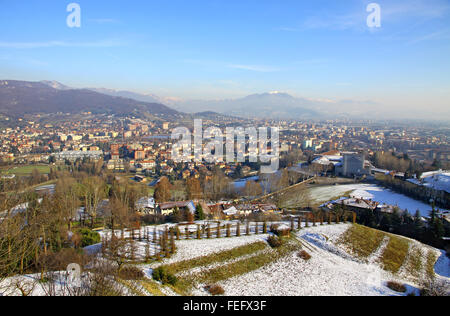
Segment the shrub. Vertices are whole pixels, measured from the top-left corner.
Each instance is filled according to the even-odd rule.
[[[276,236],[272,235],[270,236],[269,236],[268,240],[267,240],[269,244],[272,248],[276,248],[281,246],[283,243],[281,239]]]
[[[404,284],[399,283],[394,281],[391,281],[387,282],[387,287],[396,292],[402,293],[406,293],[407,290]]]
[[[99,233],[86,228],[83,228],[78,230],[78,234],[82,235],[81,236],[81,245],[82,247],[86,247],[92,245],[97,244],[101,242],[101,238]]]
[[[291,228],[284,224],[275,224],[271,226],[270,231],[280,237],[287,236],[289,236],[291,231]]]
[[[56,252],[52,252],[50,251],[46,254],[41,254],[37,260],[36,265],[41,268],[45,268],[45,270],[53,271],[57,271],[66,270],[67,266],[72,263],[76,263],[82,267],[89,262],[90,256],[85,254],[81,249],[66,248]]]
[[[311,259],[311,255],[304,250],[301,250],[298,254],[299,257],[304,260],[307,261]]]
[[[215,296],[219,295],[223,295],[225,292],[223,288],[219,285],[215,284],[211,285],[209,285],[204,288],[212,295]]]
[[[152,276],[154,280],[159,281],[163,284],[167,284],[174,285],[176,284],[178,280],[177,279],[174,275],[168,272],[167,271],[164,267],[159,267],[154,270],[153,271]]]
[[[143,278],[144,277],[144,273],[138,268],[133,266],[128,266],[124,267],[120,270],[119,275],[120,278],[126,280],[138,280]]]

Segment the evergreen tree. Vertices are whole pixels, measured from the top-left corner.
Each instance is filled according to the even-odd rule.
[[[204,220],[205,218],[205,216],[201,205],[199,203],[196,207],[195,219],[198,220]]]
[[[392,225],[395,233],[399,231],[402,224],[402,216],[401,216],[398,208],[396,207],[395,207],[391,216]]]
[[[422,220],[421,215],[419,210],[417,210],[414,217],[413,222],[414,238],[421,240],[423,237],[424,224]]]
[[[426,236],[427,243],[428,242],[436,247],[440,247],[442,242],[441,240],[444,236],[445,234],[445,230],[444,225],[442,219],[437,216],[437,212],[433,204],[432,210],[430,213],[430,218],[429,218]]]
[[[383,214],[380,223],[380,229],[384,231],[388,231],[389,232],[392,226],[391,216],[388,214]]]

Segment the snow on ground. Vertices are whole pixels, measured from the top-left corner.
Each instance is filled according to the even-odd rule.
[[[335,243],[349,227],[349,223],[339,225],[328,225],[305,228],[298,232],[297,236],[302,243],[304,249],[312,256],[309,261],[305,261],[294,253],[271,264],[262,268],[244,275],[235,277],[220,283],[225,290],[226,295],[247,296],[310,296],[314,295],[345,296],[356,296],[403,295],[395,292],[386,287],[387,281],[398,281],[406,284],[409,293],[413,292],[418,293],[417,285],[405,279],[403,273],[396,275],[382,269],[379,264],[379,258],[387,244],[388,238],[382,242],[379,248],[368,258],[367,263],[352,257],[340,246]],[[443,255],[436,264],[436,273],[448,276],[449,264],[449,259]],[[429,248],[434,249],[416,242],[412,245],[423,247],[425,254]]]
[[[163,261],[164,264],[168,264],[176,262],[190,259],[224,251],[259,241],[263,241],[267,240],[268,235],[252,235],[248,236],[236,237],[229,238],[190,240],[184,240],[176,241],[177,252],[170,258]]]
[[[373,266],[346,259],[334,253],[341,251],[332,244],[347,229],[349,225],[340,225],[320,226],[307,228],[297,233],[302,241],[307,243],[304,248],[312,257],[308,262],[298,257],[297,253],[293,253],[267,266],[244,275],[235,277],[220,283],[225,290],[226,295],[237,296],[310,296],[314,295],[347,296],[398,295],[384,286],[384,282],[391,279],[384,276],[384,271]],[[329,251],[334,247],[335,251]]]
[[[409,292],[417,292],[417,285],[407,280],[405,276],[407,272],[402,268],[399,274],[395,276],[381,268],[378,259],[389,241],[385,238],[378,249],[366,260],[359,260],[353,257],[337,242],[344,232],[349,228],[352,224],[334,224],[305,227],[296,233],[296,237],[302,244],[302,248],[311,255],[311,259],[307,261],[300,258],[297,252],[291,254],[257,270],[243,275],[234,277],[219,283],[224,289],[227,296],[309,296],[313,295],[350,296],[404,295],[392,291],[385,286],[387,281],[398,281],[406,284]],[[177,251],[172,257],[161,262],[165,264],[186,260],[232,249],[241,246],[259,241],[267,241],[268,234],[227,238],[197,239],[176,241]],[[443,279],[449,281],[450,273],[450,261],[443,250],[434,270]],[[195,273],[249,257],[252,255],[217,264],[186,272]],[[430,251],[439,251],[413,240],[412,247],[421,247],[425,255]],[[33,295],[46,295],[46,290],[39,283],[33,291]],[[5,281],[26,280],[37,280],[38,275],[16,277]],[[153,265],[140,265],[150,279]],[[207,295],[202,284],[192,293],[196,295]],[[168,295],[176,294],[162,286],[161,290]],[[21,295],[16,289],[13,293],[3,293],[7,295]]]
[[[386,236],[385,236],[377,250],[372,253],[367,259],[367,263],[371,264],[375,264],[379,263],[379,259],[383,253],[387,246],[389,242],[390,238]]]
[[[312,199],[320,203],[326,202],[332,199],[342,195],[349,191],[355,190],[358,185],[356,184],[350,184],[346,185],[334,185],[320,186],[309,188],[309,192]]]
[[[357,260],[343,250],[333,245],[339,238],[350,226],[350,224],[341,224],[339,225],[328,225],[313,227],[306,228],[298,232],[297,235],[299,237],[305,242],[307,242],[307,248],[314,250],[318,248],[335,254],[339,256],[348,260]]]
[[[170,263],[207,255],[215,252],[219,252],[241,246],[250,243],[267,239],[267,235],[254,235],[256,230],[256,225],[258,225],[258,231],[262,232],[262,223],[249,222],[250,236],[246,236],[246,224],[240,224],[240,232],[242,237],[236,237],[237,221],[220,221],[221,229],[221,238],[217,239],[217,221],[210,222],[206,221],[196,221],[194,224],[179,226],[180,232],[184,234],[187,227],[191,234],[188,240],[185,235],[181,235],[181,240],[175,240],[177,250],[175,255],[168,261],[163,261],[163,263]],[[176,224],[166,224],[164,225],[141,227],[141,241],[138,241],[139,232],[138,228],[134,231],[135,239],[133,242],[134,246],[134,252],[136,259],[144,259],[146,254],[146,245],[149,244],[149,251],[150,255],[154,255],[159,252],[161,248],[158,244],[154,242],[154,233],[156,232],[158,238],[163,235],[165,230]],[[207,232],[201,233],[201,240],[197,239],[196,234],[198,227],[207,224],[211,225],[211,238],[207,240]],[[101,252],[101,243],[84,248],[88,253],[95,254]],[[101,236],[110,239],[112,235],[111,230],[104,230],[99,232]],[[230,232],[231,238],[226,237],[226,224],[231,224]],[[127,230],[123,233],[125,238],[131,237],[131,232]],[[121,232],[117,229],[114,234],[120,238]],[[267,228],[269,230],[272,223],[268,221]],[[146,241],[148,233],[149,242]]]
[[[418,209],[422,215],[428,215],[431,209],[431,206],[425,203],[376,185],[368,184],[350,184],[348,185],[324,186],[310,189],[311,196],[314,196],[317,202],[326,202],[343,194],[346,192],[352,191],[352,196],[366,199],[370,199],[382,203],[397,206],[401,209],[405,210],[406,209],[413,215]]]
[[[423,173],[421,177],[421,181],[420,181],[416,179],[408,179],[409,182],[419,185],[423,185],[429,187],[439,190],[442,190],[450,193],[450,172],[448,171],[444,171],[440,170],[440,171],[429,172]]]
[[[337,296],[394,295],[395,293],[380,284],[373,284],[369,282],[370,276],[373,272],[367,267],[361,266],[357,263],[346,260],[325,251],[315,252],[312,258],[308,261],[301,260],[295,253],[259,270],[249,273],[241,277],[236,277],[228,280],[222,283],[224,289],[226,294],[232,296],[311,296],[315,295],[326,296]]]
[[[449,278],[450,280],[450,260],[446,255],[445,251],[441,250],[440,256],[435,266],[435,273],[442,277]]]
[[[44,287],[45,285],[38,282],[40,275],[38,274],[32,274],[26,275],[12,277],[7,279],[0,282],[0,296],[20,296],[22,295],[18,287],[25,289],[29,296],[45,296],[47,292]]]
[[[8,278],[0,282],[0,296],[22,296],[21,289],[25,290],[25,294],[28,296],[67,296],[76,292],[77,291],[74,285],[79,284],[75,282],[71,283],[67,276],[66,271],[58,271],[53,273],[54,282],[40,282],[41,275],[39,273],[35,274],[20,275]]]
[[[258,251],[254,253],[242,256],[231,260],[227,260],[222,262],[216,262],[206,266],[196,267],[192,269],[184,271],[181,272],[176,275],[180,277],[187,276],[194,274],[198,274],[204,272],[226,265],[234,263],[239,261],[248,259],[268,252],[268,251],[269,250],[265,249],[264,250]]]

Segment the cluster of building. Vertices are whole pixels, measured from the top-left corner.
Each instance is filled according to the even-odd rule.
[[[340,207],[343,209],[356,212],[368,211],[372,211],[384,213],[393,213],[395,209],[396,209],[402,212],[398,207],[390,205],[377,203],[378,202],[358,197],[343,197],[337,200],[327,202],[320,206],[321,209],[325,211],[332,211],[336,209],[336,206]]]
[[[358,177],[367,176],[371,174],[373,166],[370,161],[366,160],[364,155],[356,152],[346,152],[332,151],[320,155],[312,161],[312,165],[314,170],[319,172],[326,173],[333,173],[337,176],[350,177]]]
[[[171,160],[171,149],[170,130],[182,122],[153,121],[134,118],[117,118],[111,115],[94,115],[90,113],[79,114],[57,119],[38,115],[25,117],[19,120],[14,127],[5,127],[0,132],[0,159],[8,162],[21,163],[67,163],[85,159],[96,160],[103,159],[106,169],[121,171],[134,171],[139,174],[154,173],[165,175],[172,175],[177,178],[197,177],[200,172],[212,171],[208,163],[187,163],[180,171]],[[377,151],[393,151],[407,153],[409,157],[428,164],[438,159],[443,163],[450,163],[450,148],[448,135],[440,129],[431,127],[400,125],[396,127],[388,127],[381,123],[351,123],[344,121],[329,121],[313,123],[294,121],[274,121],[268,120],[250,121],[237,118],[231,118],[222,122],[205,121],[204,126],[210,124],[223,129],[230,124],[238,124],[243,127],[254,126],[280,127],[280,148],[282,154],[299,151],[315,158],[312,165],[317,167],[317,171],[344,176],[362,176],[370,173],[373,168],[364,156],[357,153],[365,152],[368,156]],[[237,173],[238,164],[217,162],[210,165],[219,166],[227,176]],[[248,176],[257,171],[246,166],[238,170],[240,176]]]
[[[195,215],[196,209],[196,205],[201,205],[204,214],[215,219],[234,218],[234,217],[247,216],[251,214],[275,213],[280,211],[274,204],[267,204],[237,203],[230,201],[224,201],[217,203],[207,203],[203,201],[183,201],[160,203],[156,203],[153,197],[143,197],[137,201],[136,206],[138,212],[144,215],[159,215],[168,216],[174,213],[176,210],[181,211],[188,211]]]

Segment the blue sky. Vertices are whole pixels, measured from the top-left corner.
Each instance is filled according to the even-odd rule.
[[[0,0],[0,78],[26,80],[56,80],[73,87],[103,87],[153,93],[161,96],[200,99],[233,98],[274,90],[288,92],[296,96],[319,99],[340,99],[373,100],[385,106],[413,107],[427,106],[434,111],[450,109],[450,0],[444,0],[313,0],[273,0],[148,1],[62,0],[30,0],[24,1]],[[366,7],[371,1],[381,5],[382,28],[372,30],[366,26]],[[71,1],[81,5],[81,28],[68,28],[66,7]]]

